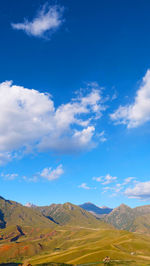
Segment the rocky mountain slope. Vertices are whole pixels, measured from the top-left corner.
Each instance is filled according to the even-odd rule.
[[[109,214],[104,217],[104,221],[111,224],[117,228],[120,229],[122,229],[134,232],[139,232],[150,233],[150,205],[147,205],[134,208],[130,208],[130,207],[124,204],[121,204],[120,206],[116,208]]]
[[[114,209],[104,208],[103,209],[91,203],[86,203],[79,206],[74,205],[70,203],[60,204],[54,204],[47,206],[38,207],[34,205],[30,205],[29,207],[24,206],[16,202],[3,199],[5,198],[0,197],[0,228],[5,228],[11,226],[26,226],[50,228],[54,228],[58,226],[71,226],[91,228],[105,228],[111,225],[118,229],[128,230],[128,231],[144,233],[150,233],[150,205],[140,206],[141,207],[131,208],[123,203],[118,207]],[[110,212],[107,215],[106,212]]]
[[[74,225],[92,227],[98,227],[102,226],[102,221],[99,220],[90,213],[78,206],[74,205],[70,203],[66,203],[64,204],[53,204],[49,206],[41,207],[36,207],[36,210],[40,211],[44,216],[51,219],[52,218],[54,222],[60,225]]]
[[[77,206],[70,203],[60,204],[53,204],[49,206],[38,207],[34,205],[29,207],[24,206],[16,202],[4,199],[5,198],[0,197],[0,228],[4,228],[10,226],[17,225],[22,226],[45,227],[51,227],[51,228],[65,225],[83,227],[90,227],[94,228],[96,227],[107,226],[105,222],[99,220],[94,216],[90,213]]]

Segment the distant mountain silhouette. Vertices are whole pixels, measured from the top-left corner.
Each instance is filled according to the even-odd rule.
[[[112,210],[114,210],[105,206],[101,207],[99,207],[94,204],[90,202],[86,202],[88,203],[85,203],[81,205],[78,205],[85,210],[90,212],[94,215],[98,217],[101,217],[102,215],[111,213]]]

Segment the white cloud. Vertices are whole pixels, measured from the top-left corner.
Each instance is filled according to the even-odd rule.
[[[81,183],[83,184],[79,185],[79,188],[84,188],[82,189],[90,190],[90,189],[89,185],[88,187],[86,183]]]
[[[37,15],[32,21],[28,21],[26,18],[23,23],[13,23],[11,24],[13,28],[14,29],[19,30],[23,30],[27,34],[36,37],[44,37],[47,32],[51,34],[59,28],[63,22],[63,21],[62,17],[64,8],[57,6],[50,6],[44,5]]]
[[[69,103],[63,104],[56,109],[50,95],[46,93],[41,93],[35,90],[28,89],[21,86],[13,85],[11,81],[7,81],[0,84],[0,104],[1,108],[0,117],[0,163],[8,161],[14,157],[14,152],[16,158],[16,150],[21,157],[21,153],[25,151],[30,152],[34,149],[37,151],[53,151],[61,153],[74,153],[90,149],[95,147],[94,137],[96,136],[95,131],[95,122],[97,118],[97,114],[101,115],[101,112],[104,108],[102,102],[101,90],[93,88],[89,94],[77,96],[76,98],[71,100]]]
[[[129,177],[125,179],[124,179],[122,183],[118,183],[114,185],[113,183],[112,186],[106,187],[104,187],[104,189],[103,193],[106,193],[109,189],[109,191],[113,191],[114,192],[112,196],[117,196],[120,191],[121,195],[123,193],[125,193],[125,187],[130,183],[134,184],[137,183],[136,178],[134,177]],[[105,181],[103,184],[105,183],[106,185]]]
[[[54,170],[52,167],[44,168],[40,173],[36,173],[33,175],[29,177],[27,176],[22,176],[20,180],[22,179],[23,180],[27,182],[38,182],[42,179],[40,178],[44,178],[50,181],[60,178],[61,175],[63,175],[64,171],[62,164],[58,165]],[[15,173],[9,174],[8,172],[7,174],[1,173],[0,176],[1,177],[6,180],[12,180],[17,179],[15,178],[19,177],[19,175]]]
[[[114,177],[108,174],[107,174],[104,179],[106,180],[102,183],[104,185],[109,184],[116,180],[117,178],[118,177]]]
[[[14,173],[12,174],[6,174],[2,173],[1,176],[2,177],[6,180],[13,180],[17,178],[18,176],[19,175]]]
[[[63,167],[62,165],[58,165],[56,169],[48,168],[43,169],[43,170],[40,174],[40,176],[50,181],[57,179],[64,173]]]
[[[149,200],[150,198],[150,181],[146,182],[140,182],[136,184],[133,188],[127,188],[124,193],[126,193],[124,194],[130,198],[135,198],[143,200]]]
[[[147,70],[147,71],[137,92],[133,103],[125,106],[120,106],[114,113],[110,115],[111,119],[115,121],[117,125],[118,124],[126,124],[128,128],[132,128],[137,127],[143,124],[148,121],[150,121],[150,70]]]
[[[94,177],[92,179],[98,182],[102,182],[102,185],[106,185],[111,183],[117,179],[117,177],[114,177],[108,174],[106,176]]]

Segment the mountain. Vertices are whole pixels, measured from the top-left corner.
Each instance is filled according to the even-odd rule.
[[[109,214],[113,209],[109,208],[105,206],[99,207],[90,202],[88,202],[83,204],[78,206],[80,206],[80,207],[96,216],[96,217],[100,217],[105,214]]]
[[[116,228],[121,229],[130,230],[130,228],[132,225],[133,221],[135,218],[134,212],[131,208],[124,204],[121,204],[120,206],[112,210],[112,212],[107,215],[104,219],[107,222],[115,226]]]
[[[28,204],[26,207],[16,202],[4,199],[5,198],[0,197],[0,228],[4,228],[10,226],[16,225],[21,226],[29,226],[50,227],[52,228],[58,225],[63,225],[87,227],[95,227],[108,226],[104,221],[100,221],[94,216],[90,213],[83,209],[78,206],[74,205],[70,203],[60,204],[53,204],[49,206],[37,207],[38,206]]]
[[[85,210],[79,206],[74,205],[70,203],[66,203],[64,204],[53,204],[49,206],[41,207],[36,207],[37,210],[41,212],[44,216],[51,219],[60,225],[67,225],[92,227],[99,227],[103,225],[102,221],[100,221],[90,213]]]
[[[104,221],[114,226],[119,229],[122,229],[134,232],[149,233],[150,233],[150,205],[147,205],[134,208],[130,208],[130,207],[124,204],[121,204],[120,206],[114,209],[113,210],[113,211],[104,217]]]
[[[16,202],[4,199],[5,198],[0,197],[0,228],[4,228],[11,225],[22,225],[35,226],[50,227],[54,227],[55,225],[56,224],[45,217],[39,212],[35,209],[32,209],[24,206]]]

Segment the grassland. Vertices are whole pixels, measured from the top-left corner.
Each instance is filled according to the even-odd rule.
[[[49,263],[63,263],[75,265],[79,265],[83,264],[90,265],[103,265],[102,260],[107,256],[111,257],[112,263],[109,265],[140,265],[138,266],[150,265],[150,244],[149,246],[150,237],[146,235],[141,235],[134,233],[113,229],[108,227],[104,224],[103,228],[92,229],[90,228],[72,227],[66,226],[60,227],[55,230],[50,232],[48,228],[41,232],[39,228],[32,229],[29,227],[23,228],[27,235],[21,237],[18,242],[12,243],[8,243],[8,239],[2,241],[0,247],[0,263],[13,262],[22,262],[30,263],[33,265],[38,265],[42,264],[49,265]],[[8,228],[6,233],[8,234]],[[12,232],[12,227],[10,231]]]
[[[92,263],[94,266],[94,262],[102,262],[103,258],[109,255],[116,265],[120,263],[120,265],[124,263],[127,265],[150,265],[150,254],[149,237],[123,231],[108,229],[95,230],[89,229],[79,229],[75,228],[68,232],[68,229],[64,230],[62,235],[61,240],[57,241],[57,249],[53,250],[49,253],[38,256],[34,256],[33,258],[29,260],[32,265],[36,265],[41,263],[56,262],[63,262],[73,264],[83,264]]]

